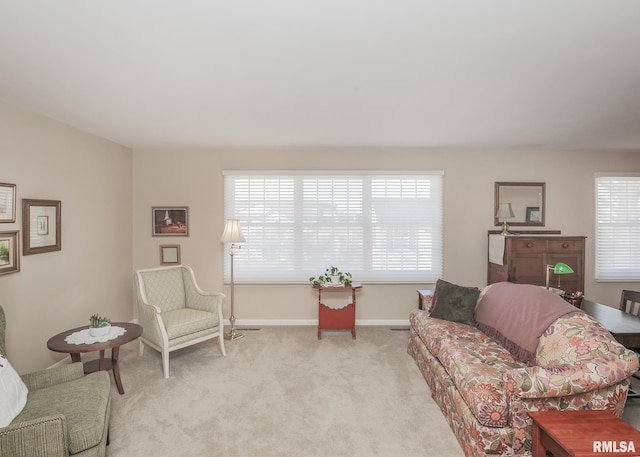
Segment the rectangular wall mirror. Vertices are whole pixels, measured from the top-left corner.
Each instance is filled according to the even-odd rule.
[[[509,226],[545,226],[545,183],[529,182],[495,182],[494,226],[500,226],[505,220]],[[505,219],[496,217],[501,204],[510,204],[514,216]]]

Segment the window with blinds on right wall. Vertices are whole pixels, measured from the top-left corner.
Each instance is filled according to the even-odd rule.
[[[640,281],[640,173],[628,174],[595,173],[595,280],[604,282],[629,281]]]

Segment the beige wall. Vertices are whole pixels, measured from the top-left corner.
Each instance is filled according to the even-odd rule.
[[[84,325],[92,312],[107,314],[115,320],[130,320],[133,316],[132,269],[159,266],[159,244],[181,243],[183,263],[193,266],[202,288],[229,292],[222,279],[223,246],[218,242],[224,225],[222,171],[226,169],[301,169],[444,170],[445,226],[444,279],[467,285],[482,285],[486,283],[487,229],[493,229],[493,187],[495,181],[543,181],[547,183],[547,229],[558,229],[567,235],[588,235],[586,292],[590,298],[614,305],[623,286],[640,290],[640,283],[594,283],[593,278],[593,172],[598,171],[640,171],[640,153],[603,152],[446,151],[434,149],[303,149],[172,151],[134,151],[12,106],[0,102],[0,181],[17,184],[17,223],[0,225],[0,231],[21,230],[21,201],[23,197],[62,200],[62,251],[21,257],[21,272],[0,276],[0,301],[8,317],[7,345],[10,358],[20,373],[46,367],[66,357],[46,350],[46,339],[64,329]],[[307,285],[237,285],[236,290],[236,313],[239,323],[313,323],[317,317],[316,296]],[[366,285],[358,297],[358,320],[364,323],[404,323],[417,300],[416,288],[429,288],[431,284],[407,285]],[[151,206],[185,205],[190,207],[190,236],[185,238],[151,237]],[[225,317],[230,314],[226,300]]]
[[[486,285],[487,231],[493,228],[494,181],[524,181],[547,182],[546,230],[561,230],[564,235],[587,235],[586,274],[586,291],[589,297],[615,306],[623,287],[639,289],[640,284],[598,283],[594,282],[594,171],[640,171],[640,153],[594,152],[463,151],[428,149],[318,149],[288,149],[258,150],[156,151],[134,150],[134,268],[159,267],[158,245],[177,243],[182,246],[182,262],[193,267],[201,287],[210,290],[230,291],[222,282],[223,246],[218,242],[224,226],[222,170],[289,169],[387,170],[444,170],[444,279],[466,285]],[[236,315],[239,324],[272,323],[312,323],[317,317],[317,297],[308,285],[243,285],[236,285]],[[411,285],[366,285],[358,296],[357,319],[363,323],[405,323],[409,312],[417,303],[416,289],[432,287],[427,283]],[[189,206],[191,231],[189,238],[151,237],[151,207],[165,205]],[[228,300],[223,314],[229,316]],[[236,269],[237,278],[243,273]]]
[[[48,338],[64,330],[88,324],[88,317],[95,312],[107,315],[115,320],[130,320],[132,316],[132,221],[132,154],[129,149],[0,102],[0,182],[17,184],[17,200],[16,223],[0,225],[0,231],[22,230],[22,198],[61,200],[62,250],[21,257],[21,268],[19,272],[0,276],[0,302],[7,316],[7,349],[10,360],[20,373],[41,369],[69,356],[49,351],[45,346]]]

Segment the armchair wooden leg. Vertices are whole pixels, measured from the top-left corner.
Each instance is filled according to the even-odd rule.
[[[219,340],[219,344],[221,352],[223,356],[226,356],[226,353],[224,345],[224,338],[222,333],[218,335]]]
[[[169,352],[167,351],[162,353],[162,357],[164,376],[165,378],[169,378]]]

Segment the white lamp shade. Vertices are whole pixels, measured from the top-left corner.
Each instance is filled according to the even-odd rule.
[[[515,216],[512,209],[511,203],[500,203],[498,209],[496,213],[496,217],[499,219],[511,218]]]
[[[246,241],[242,232],[239,221],[238,219],[227,219],[224,230],[221,239],[221,243],[242,243]]]

